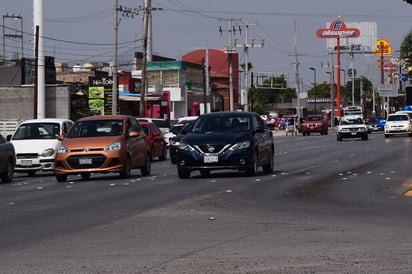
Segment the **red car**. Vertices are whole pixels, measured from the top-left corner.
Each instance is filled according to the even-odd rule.
[[[151,153],[152,160],[157,157],[161,160],[165,160],[167,155],[167,151],[166,142],[163,135],[161,131],[155,123],[149,122],[139,121],[140,124],[144,131],[146,135],[147,140]]]
[[[326,120],[323,116],[324,115],[308,115],[304,121],[301,125],[301,131],[303,135],[304,136],[308,136],[312,133],[319,133],[322,135],[327,135],[328,133],[328,126]]]

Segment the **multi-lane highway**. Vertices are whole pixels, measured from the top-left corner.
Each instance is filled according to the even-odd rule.
[[[255,177],[247,177],[236,171],[213,172],[207,179],[193,171],[191,179],[179,180],[174,166],[169,160],[152,162],[152,176],[143,178],[137,169],[129,179],[119,179],[117,174],[94,175],[87,181],[78,176],[69,177],[66,183],[58,183],[52,174],[41,173],[33,177],[17,174],[12,184],[0,184],[0,273],[410,273],[412,269],[412,238],[410,234],[412,227],[412,137],[384,138],[382,134],[371,134],[368,141],[354,140],[336,141],[334,131],[325,136],[275,136],[275,170],[273,174],[260,173]]]

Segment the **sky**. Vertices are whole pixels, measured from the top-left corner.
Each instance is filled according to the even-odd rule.
[[[287,75],[288,85],[293,88],[296,86],[294,67],[296,55],[298,60],[300,77],[303,81],[303,91],[310,89],[313,85],[315,74],[311,67],[316,69],[317,82],[329,81],[328,69],[320,65],[332,62],[332,56],[326,53],[326,40],[316,37],[316,31],[321,28],[326,28],[326,24],[339,18],[346,23],[353,22],[377,22],[377,39],[387,39],[392,46],[394,58],[399,56],[398,50],[404,38],[412,28],[412,5],[400,0],[375,1],[369,0],[248,0],[152,0],[152,42],[153,54],[178,59],[186,53],[199,48],[222,48],[229,43],[229,18],[241,29],[231,33],[239,46],[245,43],[246,25],[248,25],[248,41],[249,45],[254,41],[256,46],[264,42],[262,47],[250,47],[248,60],[253,66],[252,71]],[[114,10],[115,0],[43,0],[44,10],[44,32],[45,55],[54,56],[56,62],[63,62],[72,65],[95,61],[109,62],[113,60],[115,24]],[[133,52],[142,50],[143,22],[139,6],[143,6],[143,0],[118,0],[119,5],[136,9],[139,13],[132,18],[119,14],[118,32],[119,60],[121,64],[132,63]],[[3,34],[13,34],[13,29],[20,30],[21,19],[4,19],[5,15],[20,15],[23,23],[23,52],[25,57],[33,57],[34,38],[33,33],[33,0],[2,0],[0,11],[3,16]],[[354,65],[358,75],[367,77],[374,83],[379,83],[380,71],[375,67],[376,56],[372,55],[356,54],[354,60]],[[13,52],[21,53],[21,40],[13,39],[6,39],[4,44],[0,40],[2,55],[4,48],[7,56],[12,56]],[[341,56],[342,69],[349,68],[349,57],[345,54]],[[244,62],[243,47],[237,47],[240,64]]]

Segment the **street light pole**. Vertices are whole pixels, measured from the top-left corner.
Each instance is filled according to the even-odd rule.
[[[317,113],[317,109],[316,102],[317,104],[316,100],[317,101],[316,99],[317,95],[316,86],[317,85],[316,78],[316,68],[312,67],[309,68],[309,69],[314,71],[314,95],[315,95],[314,99],[315,97],[314,102],[314,112]]]

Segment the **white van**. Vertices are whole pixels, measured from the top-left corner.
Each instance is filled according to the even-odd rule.
[[[37,171],[54,171],[54,159],[56,154],[56,150],[59,146],[61,142],[56,138],[60,135],[66,134],[73,124],[72,120],[64,119],[47,118],[43,119],[39,119],[27,120],[21,123],[13,135],[8,135],[7,139],[14,145],[16,154],[16,163],[15,172],[24,173],[28,173],[29,176],[33,176]]]

